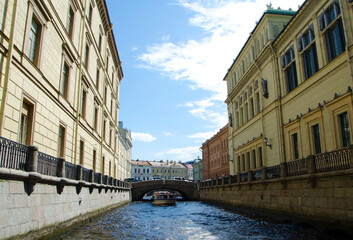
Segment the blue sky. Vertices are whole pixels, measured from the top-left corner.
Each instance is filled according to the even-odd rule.
[[[202,155],[200,148],[203,142],[214,135],[218,130],[227,124],[226,93],[226,85],[223,79],[227,71],[253,29],[265,10],[270,1],[260,0],[241,1],[237,0],[106,0],[121,61],[124,74],[120,90],[120,103],[119,120],[124,122],[124,127],[131,130],[133,140],[132,159],[149,160],[170,160],[185,161],[192,160]],[[272,0],[272,7],[277,8],[297,10],[304,0],[292,0],[288,1]]]

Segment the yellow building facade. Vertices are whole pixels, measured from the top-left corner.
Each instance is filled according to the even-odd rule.
[[[1,77],[0,88],[1,92],[0,119],[0,135],[5,138],[25,144],[38,146],[40,151],[55,157],[64,157],[67,162],[78,164],[93,170],[119,179],[123,179],[130,175],[131,163],[131,133],[127,130],[120,135],[118,119],[119,105],[119,89],[123,74],[116,44],[105,0],[8,0],[0,2],[0,20],[1,40],[0,55]]]
[[[150,165],[151,163],[152,169],[152,178],[157,178],[159,177],[166,180],[173,180],[174,178],[187,179],[188,179],[188,171],[187,167],[182,164],[181,162],[171,161],[165,161],[161,160],[159,161],[148,161]]]
[[[273,9],[269,6],[250,36],[248,40],[228,71],[224,79],[227,83],[228,89],[227,103],[229,116],[229,149],[231,174],[259,169],[265,166],[271,166],[346,147],[351,144],[352,134],[352,78],[353,74],[351,61],[352,53],[352,45],[353,7],[351,1],[343,0],[320,1],[306,0],[297,12],[287,10]]]

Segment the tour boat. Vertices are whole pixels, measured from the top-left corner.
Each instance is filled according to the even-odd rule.
[[[152,204],[158,206],[172,206],[176,204],[176,194],[166,191],[158,191],[153,193],[153,198]]]

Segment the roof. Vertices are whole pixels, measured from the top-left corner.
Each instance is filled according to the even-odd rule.
[[[147,161],[133,160],[132,161],[132,165],[147,166],[151,166],[151,164]]]

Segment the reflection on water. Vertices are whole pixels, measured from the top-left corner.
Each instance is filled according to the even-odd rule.
[[[118,239],[169,240],[199,240],[207,239],[212,240],[241,239],[349,239],[349,237],[321,229],[317,229],[304,225],[300,226],[281,221],[263,217],[248,213],[240,213],[233,209],[232,210],[207,204],[200,202],[178,202],[176,206],[162,207],[152,206],[151,202],[134,202],[112,211],[89,222],[80,226],[63,236],[58,237],[55,239]]]

